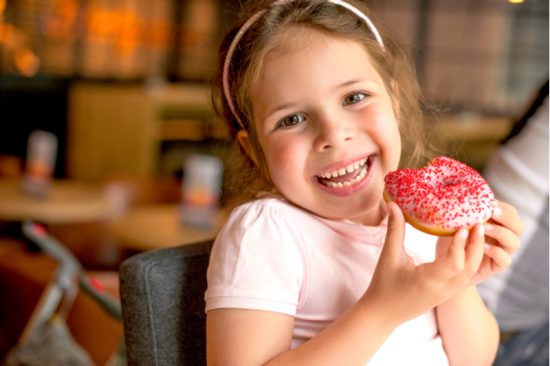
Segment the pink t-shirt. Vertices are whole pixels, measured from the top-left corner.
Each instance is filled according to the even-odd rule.
[[[369,285],[384,242],[386,231],[386,224],[375,227],[362,226],[346,221],[338,221],[321,218],[277,198],[262,198],[238,207],[233,211],[214,243],[207,276],[208,288],[205,294],[206,311],[218,308],[237,308],[271,311],[292,315],[295,319],[292,348],[315,336],[361,297]],[[449,365],[438,332],[434,310],[397,327],[370,361],[368,365]],[[434,260],[436,237],[427,235],[407,225],[404,247],[417,264]],[[370,337],[365,333],[365,343]]]

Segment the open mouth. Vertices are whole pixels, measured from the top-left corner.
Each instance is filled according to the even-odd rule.
[[[368,156],[370,157],[358,160],[340,169],[324,173],[324,174],[317,176],[317,181],[321,184],[331,188],[340,188],[349,187],[362,180],[367,174],[372,162],[373,156]]]

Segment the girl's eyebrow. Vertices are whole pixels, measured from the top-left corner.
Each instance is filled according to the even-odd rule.
[[[355,85],[355,84],[366,83],[364,84],[374,85],[379,84],[373,79],[367,78],[369,79],[353,79],[349,80],[337,85],[333,88],[333,90],[337,90],[343,88]]]
[[[283,110],[294,107],[296,104],[297,103],[287,102],[289,103],[284,103],[280,105],[278,105],[273,108],[268,109],[268,110],[265,117],[268,118],[272,115],[282,110]]]
[[[364,80],[353,79],[352,80],[346,81],[342,83],[335,86],[335,90],[340,88],[345,87],[356,84],[363,81]]]

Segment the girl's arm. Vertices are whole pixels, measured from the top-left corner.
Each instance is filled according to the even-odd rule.
[[[234,309],[209,310],[207,317],[207,359],[209,365],[336,365],[363,365],[368,362],[394,329],[400,324],[423,314],[452,297],[466,287],[479,268],[483,255],[483,240],[467,246],[468,236],[465,230],[451,240],[446,254],[435,261],[417,266],[407,255],[403,246],[405,226],[402,213],[394,203],[388,203],[390,215],[386,240],[371,283],[364,295],[347,311],[315,337],[294,349],[289,349],[292,336],[293,320],[291,316],[265,311]]]
[[[498,325],[494,317],[484,304],[475,287],[481,281],[510,266],[512,253],[516,251],[519,245],[519,236],[523,229],[523,224],[513,207],[500,201],[490,223],[475,228],[470,235],[472,242],[486,242],[484,256],[479,269],[470,282],[470,286],[437,307],[437,318],[440,331],[451,365],[491,365],[497,350],[499,339],[499,332]],[[438,245],[438,256],[448,244],[443,237]]]
[[[364,365],[374,354],[395,328],[405,320],[403,311],[396,307],[385,304],[385,298],[392,292],[384,289],[374,294],[365,294],[349,309],[320,333],[295,349],[290,350],[294,320],[291,316],[267,311],[236,309],[224,309],[210,310],[207,314],[207,361],[208,365],[325,365]],[[388,231],[384,253],[391,246],[390,242],[398,246],[404,235],[404,219],[399,211],[399,218],[390,220],[391,227]],[[326,296],[335,296],[328,292]],[[368,339],[364,336],[368,334]]]
[[[291,316],[266,311],[235,309],[225,309],[211,310],[207,316],[207,365],[314,365],[318,366],[339,364],[346,365],[363,365],[368,361],[398,324],[394,321],[384,317],[380,309],[371,309],[369,305],[359,302],[319,334],[297,348],[290,350],[290,344],[294,320]],[[365,334],[369,335],[366,342]]]
[[[284,314],[260,310],[230,309],[225,308],[210,310],[207,314],[207,365],[214,365],[285,365],[364,365],[374,354],[397,325],[403,321],[402,312],[385,309],[383,296],[364,294],[354,305],[316,336],[294,349],[290,349],[294,324],[294,317]],[[398,224],[392,225],[395,230],[388,230],[386,242],[402,242],[404,235],[404,219],[399,211]],[[328,292],[326,296],[338,296]],[[391,293],[386,290],[379,293]],[[397,221],[390,218],[391,223]],[[368,340],[364,337],[368,333]]]
[[[438,306],[436,311],[439,329],[448,358],[451,365],[480,366],[488,366],[492,364],[497,350],[499,339],[499,333],[498,324],[481,299],[475,287],[471,286],[444,303]]]

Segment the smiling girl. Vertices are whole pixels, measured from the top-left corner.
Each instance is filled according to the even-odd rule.
[[[227,35],[221,49],[220,71],[215,96],[251,171],[247,175],[254,178],[243,187],[255,197],[234,209],[215,242],[210,261],[206,296],[207,326],[207,358],[210,365],[258,365],[262,364],[307,365],[490,365],[497,349],[498,333],[496,322],[479,297],[474,285],[510,265],[510,255],[517,249],[522,223],[511,206],[499,202],[490,224],[459,231],[452,239],[426,235],[406,225],[398,206],[383,201],[384,176],[399,166],[403,147],[407,158],[418,159],[422,150],[419,90],[406,55],[396,42],[380,34],[361,2],[329,0],[255,2],[245,11],[242,22]]]

